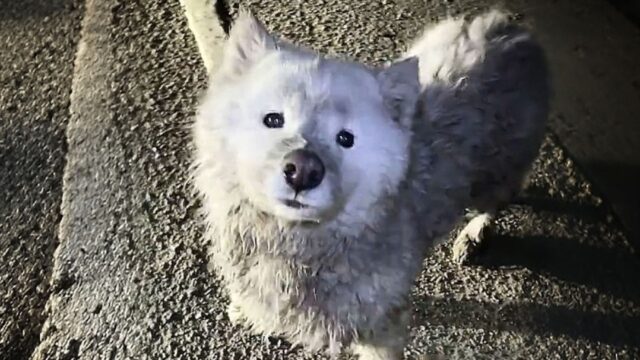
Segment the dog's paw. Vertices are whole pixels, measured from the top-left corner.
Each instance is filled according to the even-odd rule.
[[[358,345],[354,347],[354,351],[357,355],[359,360],[398,360],[403,359],[403,350],[401,347],[399,348],[369,345]]]
[[[232,302],[227,306],[227,315],[232,325],[239,326],[244,325],[246,319],[239,306]]]
[[[489,227],[491,223],[491,216],[488,214],[480,214],[471,219],[467,225],[460,232],[454,242],[452,250],[452,257],[454,262],[460,265],[467,265],[478,249],[486,236]]]

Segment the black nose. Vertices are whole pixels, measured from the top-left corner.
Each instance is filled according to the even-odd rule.
[[[304,149],[299,149],[288,153],[285,157],[283,172],[287,183],[296,193],[301,191],[313,189],[321,183],[324,176],[325,170],[324,166],[321,160],[314,152]]]

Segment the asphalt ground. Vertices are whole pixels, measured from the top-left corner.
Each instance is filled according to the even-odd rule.
[[[206,85],[205,68],[178,2],[109,0],[86,3],[83,35],[75,66],[67,127],[68,151],[57,184],[60,211],[59,244],[55,254],[25,261],[32,264],[54,264],[41,339],[31,358],[40,359],[318,359],[277,339],[262,339],[230,325],[224,311],[227,300],[215,275],[208,270],[206,247],[197,213],[198,203],[187,180],[191,148],[189,128],[199,94]],[[412,298],[416,307],[407,358],[520,359],[634,359],[640,357],[640,290],[636,284],[640,269],[638,257],[610,206],[560,145],[553,131],[543,146],[530,183],[518,200],[501,214],[497,228],[474,266],[459,268],[450,261],[450,242],[442,243],[427,259]],[[418,34],[426,22],[448,14],[486,9],[487,2],[455,1],[429,2],[420,1],[336,2],[304,1],[243,2],[264,20],[267,27],[318,50],[335,55],[347,54],[370,64],[391,60]],[[523,22],[542,8],[514,1]],[[549,18],[567,16],[561,12],[548,12]],[[29,351],[6,358],[28,358]],[[9,184],[19,184],[21,177],[13,176]],[[237,10],[237,3],[231,2],[231,14]]]
[[[0,359],[18,359],[36,346],[40,329],[45,318],[42,312],[49,293],[48,283],[55,249],[58,242],[57,229],[60,218],[59,206],[62,193],[62,180],[66,146],[65,128],[69,117],[69,97],[76,48],[83,11],[80,1],[69,0],[29,1],[0,1]]]

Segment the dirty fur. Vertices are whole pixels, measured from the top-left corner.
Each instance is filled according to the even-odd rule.
[[[193,176],[196,188],[202,197],[213,265],[224,280],[230,301],[228,317],[258,333],[283,337],[312,351],[325,350],[333,355],[352,348],[364,360],[402,359],[409,315],[407,298],[429,246],[452,230],[468,207],[483,209],[508,198],[521,182],[540,144],[548,106],[547,74],[542,51],[527,32],[508,23],[506,16],[493,10],[469,22],[451,19],[428,28],[401,60],[382,68],[370,68],[354,62],[332,59],[274,38],[254,16],[242,11],[231,30],[220,67],[210,80],[210,84],[199,108],[193,131],[196,147]],[[295,194],[285,183],[282,173],[284,155],[298,148],[310,149],[321,158],[327,171],[319,187]],[[263,125],[265,113],[283,113],[284,127],[275,129]],[[354,134],[354,147],[344,148],[336,144],[336,134],[343,129]],[[283,200],[296,200],[305,206],[289,207]]]
[[[464,173],[450,173],[448,179],[459,177],[468,181],[467,195],[471,198],[468,206],[470,221],[457,236],[453,248],[453,260],[461,264],[466,263],[473,252],[480,244],[497,211],[510,202],[520,190],[541,145],[549,110],[550,82],[544,53],[530,33],[508,21],[507,14],[493,11],[466,22],[462,19],[452,19],[427,28],[422,36],[410,49],[404,57],[417,56],[420,60],[420,81],[423,91],[419,110],[426,121],[426,127],[417,132],[435,135],[438,142],[448,143],[446,152]]]

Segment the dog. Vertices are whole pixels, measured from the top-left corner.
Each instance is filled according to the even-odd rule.
[[[408,335],[409,294],[429,247],[452,231],[470,207],[484,214],[472,220],[457,239],[458,257],[466,257],[480,238],[478,229],[486,226],[495,210],[517,190],[540,145],[548,106],[548,78],[543,51],[528,32],[510,23],[506,15],[495,10],[471,20],[449,19],[428,28],[402,58],[384,66],[369,67],[353,61],[330,58],[273,36],[251,13],[242,10],[232,27],[220,63],[200,103],[193,128],[195,147],[193,181],[202,201],[212,261],[229,295],[229,319],[259,334],[282,337],[310,351],[324,351],[332,355],[351,350],[362,360],[401,360]]]

